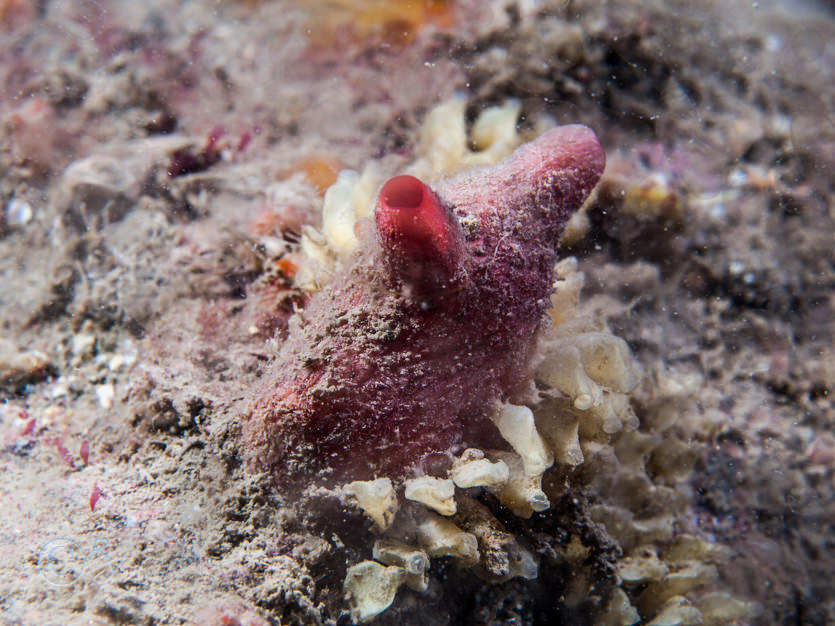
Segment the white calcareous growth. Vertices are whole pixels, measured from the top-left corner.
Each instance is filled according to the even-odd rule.
[[[606,326],[580,315],[579,300],[584,281],[584,274],[578,271],[576,258],[568,258],[559,262],[556,267],[557,278],[551,298],[552,305],[551,314],[554,326],[545,333],[543,344],[545,355],[537,367],[535,377],[540,384],[556,392],[570,402],[573,418],[563,412],[555,417],[559,422],[551,425],[538,411],[537,424],[540,431],[549,442],[559,462],[574,466],[582,462],[582,453],[579,447],[579,439],[605,441],[613,434],[638,427],[638,421],[630,406],[627,394],[635,388],[640,380],[641,372],[625,341],[609,332]],[[566,436],[571,437],[571,444],[559,443]]]
[[[491,417],[503,438],[509,443],[514,452],[497,451],[492,454],[495,462],[504,464],[508,469],[508,479],[498,488],[494,488],[500,501],[520,517],[528,518],[535,512],[547,510],[550,506],[550,501],[540,486],[543,473],[554,463],[554,457],[546,442],[538,432],[532,411],[528,407],[509,404],[499,404]]]
[[[297,284],[307,290],[316,291],[321,283],[325,283],[342,264],[359,246],[359,240],[356,233],[357,222],[368,216],[373,210],[374,197],[382,176],[376,163],[372,162],[361,173],[351,170],[343,170],[338,176],[337,180],[326,192],[323,200],[321,232],[309,225],[302,227],[301,249],[307,261],[300,266],[296,279]]]
[[[502,463],[508,467],[508,479],[491,487],[502,503],[519,516],[526,517],[549,508],[550,502],[541,487],[543,473],[557,461],[561,466],[575,467],[585,460],[580,440],[607,441],[612,434],[637,428],[637,421],[626,394],[639,383],[639,371],[625,341],[609,333],[605,327],[580,316],[579,300],[584,278],[573,257],[557,263],[551,315],[554,324],[545,335],[543,341],[544,356],[536,370],[536,380],[551,392],[553,400],[541,402],[535,413],[528,407],[509,404],[498,405],[491,419],[514,452],[491,451],[491,460]],[[453,467],[452,478],[462,487],[456,474],[466,464],[460,462]],[[569,407],[562,406],[553,398],[569,402]]]
[[[456,506],[454,498],[454,482],[449,479],[441,479],[430,476],[421,476],[404,482],[405,488],[404,494],[407,499],[421,503],[443,515],[449,516],[456,514]]]
[[[502,462],[509,468],[509,478],[502,488],[496,490],[499,501],[519,517],[528,518],[535,512],[541,512],[547,510],[550,506],[550,500],[541,487],[542,473],[532,474],[526,471],[524,462],[521,456],[513,452],[505,451],[491,451],[491,459]]]
[[[382,532],[388,529],[391,525],[399,508],[398,502],[394,487],[389,478],[381,478],[370,481],[354,481],[344,486],[343,491],[373,522],[376,531]]]
[[[532,476],[541,475],[553,464],[554,459],[544,440],[537,431],[532,411],[528,407],[509,404],[499,404],[491,417],[502,436],[522,459],[525,473]]]
[[[430,184],[470,166],[498,163],[526,140],[531,139],[554,124],[547,120],[536,129],[532,135],[520,134],[517,126],[522,106],[517,100],[510,100],[502,105],[487,108],[476,118],[469,138],[467,130],[466,100],[460,96],[454,96],[435,107],[427,116],[421,128],[418,148],[419,158],[401,172],[411,174]],[[334,272],[360,245],[355,230],[357,223],[372,213],[377,190],[385,178],[380,162],[370,161],[361,173],[351,170],[342,170],[335,182],[326,192],[323,200],[321,232],[308,225],[303,228],[301,248],[306,260],[299,268],[295,283],[305,289],[315,291],[332,276]]]
[[[343,170],[339,174],[335,183],[326,191],[323,204],[323,219],[322,226],[325,237],[331,248],[341,253],[348,253],[353,251],[359,243],[354,232],[356,217],[353,202],[353,190],[359,179],[358,173],[352,170]]]
[[[555,415],[551,406],[546,404],[539,408],[536,413],[536,422],[538,430],[548,444],[554,455],[555,462],[565,467],[575,467],[583,463],[584,457],[579,438],[579,417],[568,413]]]
[[[486,458],[483,451],[473,448],[469,448],[463,452],[455,462],[450,472],[450,476],[457,487],[464,489],[476,487],[499,488],[503,487],[509,479],[510,475],[509,467],[502,461],[492,461]]]
[[[450,556],[458,558],[465,564],[473,564],[478,561],[479,556],[478,543],[475,536],[462,530],[452,522],[447,519],[427,511],[424,517],[417,526],[417,533],[420,544],[430,557]]]
[[[696,626],[704,623],[703,617],[698,609],[692,606],[688,600],[682,596],[673,596],[662,606],[660,610],[648,624],[648,626]]]
[[[428,586],[429,559],[427,553],[422,550],[410,546],[394,539],[382,538],[374,542],[373,553],[374,559],[384,564],[402,567],[406,572],[406,584],[415,591],[425,591]]]
[[[433,181],[475,165],[494,164],[510,154],[526,140],[518,132],[517,125],[521,109],[520,101],[510,99],[502,105],[487,108],[475,119],[469,139],[466,128],[466,98],[456,96],[445,101],[429,112],[421,128],[418,149],[422,156],[406,172],[424,180]],[[476,150],[470,149],[471,144]]]
[[[349,568],[344,583],[344,587],[351,609],[351,617],[356,622],[367,622],[387,609],[394,601],[398,588],[406,579],[407,574],[404,568],[396,566],[385,566],[373,561],[363,561]]]

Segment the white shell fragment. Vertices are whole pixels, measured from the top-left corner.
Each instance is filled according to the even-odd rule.
[[[316,279],[319,272],[323,272],[325,268],[329,268],[333,265],[335,252],[329,249],[327,245],[327,241],[324,235],[309,225],[305,225],[301,227],[302,235],[300,244],[301,250],[307,259],[311,267],[305,264],[299,270],[310,275],[297,280],[304,280],[301,284],[305,289],[315,289]]]
[[[393,565],[404,568],[406,575],[406,584],[415,591],[425,591],[428,586],[429,557],[423,550],[412,547],[402,542],[393,539],[381,538],[376,541],[373,548],[373,555],[374,559],[387,565]]]
[[[406,578],[406,572],[403,568],[396,566],[385,566],[373,561],[363,561],[347,569],[344,587],[351,609],[352,619],[356,622],[367,622],[384,611],[393,603],[398,589]]]
[[[503,461],[497,461],[493,462],[488,459],[484,458],[484,453],[480,450],[472,448],[466,450],[456,461],[449,474],[456,486],[463,489],[475,487],[491,487],[495,488],[504,486],[508,480],[510,474],[509,469]]]
[[[105,409],[112,408],[114,401],[115,393],[115,389],[113,385],[108,383],[108,384],[97,385],[95,388],[95,392],[100,406]]]
[[[653,517],[636,519],[633,514],[619,507],[602,504],[590,506],[591,517],[595,522],[604,524],[608,532],[627,550],[656,542],[665,543],[672,539],[675,521],[672,515],[664,514]]]
[[[549,349],[547,358],[538,366],[536,374],[537,380],[568,398],[576,410],[582,412],[579,427],[580,439],[608,441],[609,436],[623,430],[634,430],[639,425],[627,395],[619,390],[633,388],[638,382],[638,368],[633,362],[625,342],[606,332],[583,332],[578,334],[557,337],[558,344]]]
[[[391,526],[399,507],[397,497],[392,483],[389,478],[382,478],[370,481],[355,481],[343,486],[343,492],[352,499],[372,521],[377,531],[382,532],[386,530]]]
[[[405,482],[405,497],[410,500],[419,502],[445,516],[455,515],[456,507],[454,497],[454,482],[449,479],[442,479],[430,476],[421,476]]]
[[[33,211],[31,205],[24,199],[15,197],[10,200],[6,207],[6,215],[5,222],[10,226],[23,226],[29,223],[33,216]]]
[[[631,525],[633,529],[637,534],[640,543],[644,544],[656,541],[661,542],[669,541],[673,535],[673,528],[675,521],[671,514],[663,514],[654,517],[638,519],[633,520]]]
[[[475,564],[479,559],[478,543],[476,537],[470,533],[465,532],[449,520],[427,511],[424,518],[417,526],[417,532],[420,543],[430,557],[451,556],[461,559],[465,564]]]
[[[553,464],[555,459],[536,429],[533,413],[528,407],[509,404],[499,404],[491,417],[498,428],[502,436],[511,446],[522,459],[525,473],[531,476],[540,475]]]

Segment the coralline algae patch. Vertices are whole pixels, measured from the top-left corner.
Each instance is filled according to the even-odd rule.
[[[366,551],[370,558],[348,568],[344,586],[353,621],[369,621],[393,604],[401,585],[422,594],[432,586],[432,559],[450,560],[488,582],[537,578],[543,553],[530,534],[510,531],[498,518],[505,509],[521,520],[552,515],[553,504],[567,498],[582,502],[589,523],[603,531],[617,546],[602,575],[587,538],[568,527],[557,556],[572,569],[565,597],[566,605],[590,602],[598,624],[724,624],[750,615],[755,607],[714,588],[728,550],[701,536],[689,519],[686,481],[694,461],[700,428],[693,405],[699,382],[662,372],[643,373],[623,340],[613,335],[602,321],[584,312],[579,295],[585,278],[572,257],[557,263],[547,325],[539,331],[526,391],[514,403],[498,402],[490,417],[496,435],[485,448],[470,448],[416,473],[355,480],[343,475],[344,483],[330,490],[347,507],[363,511],[376,538]],[[453,99],[430,112],[422,129],[417,160],[404,170],[434,182],[471,165],[496,163],[524,141],[515,128],[520,108],[515,102],[483,111],[467,137],[463,99]],[[382,176],[380,163],[370,163],[362,173],[343,171],[325,194],[321,231],[306,226],[301,243],[301,260],[296,280],[308,290],[325,289],[349,264],[368,235],[357,226],[370,217]],[[644,407],[639,421],[631,405],[636,393]],[[315,479],[305,497],[316,499]]]

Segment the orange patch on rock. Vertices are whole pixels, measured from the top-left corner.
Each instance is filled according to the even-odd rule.
[[[444,27],[452,25],[454,21],[451,0],[334,0],[325,6],[311,9],[311,21],[315,27],[311,29],[311,40],[314,46],[326,45],[331,47],[335,42],[344,43],[404,45],[410,43],[421,29],[431,24]]]
[[[327,189],[336,182],[339,173],[343,168],[342,164],[336,159],[325,155],[312,155],[303,159],[293,170],[295,172],[302,172],[307,180],[320,194],[324,194]]]

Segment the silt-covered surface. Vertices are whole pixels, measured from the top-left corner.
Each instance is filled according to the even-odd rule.
[[[433,559],[426,593],[402,588],[380,624],[597,624],[632,544],[613,522],[623,510],[642,519],[673,519],[673,533],[695,535],[730,550],[706,589],[727,591],[751,605],[741,624],[825,624],[832,623],[835,448],[833,325],[833,214],[835,19],[828,3],[480,2],[436,3],[151,2],[35,2],[0,0],[0,390],[0,461],[4,513],[0,518],[0,609],[8,624],[350,624],[342,586],[348,566],[370,558],[375,537],[363,515],[335,493],[313,485],[306,497],[289,499],[268,476],[248,471],[241,425],[287,335],[288,321],[311,297],[294,279],[303,228],[321,226],[322,195],[340,169],[362,170],[372,160],[390,177],[420,156],[419,132],[429,110],[458,93],[466,98],[468,119],[513,97],[521,103],[521,132],[547,118],[592,126],[607,152],[607,169],[579,233],[562,244],[561,256],[575,255],[585,280],[581,306],[627,342],[644,374],[629,401],[651,443],[634,485],[603,452],[570,475],[571,487],[545,511],[522,520],[483,493],[479,501],[540,560],[537,580],[484,581],[453,559]],[[646,622],[656,609],[651,584],[628,589]]]

